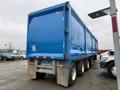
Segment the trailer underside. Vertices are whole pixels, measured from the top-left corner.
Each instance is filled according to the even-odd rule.
[[[61,85],[66,87],[70,85],[69,82],[70,82],[70,76],[71,71],[70,71],[72,67],[72,64],[75,65],[75,69],[76,69],[77,76],[82,76],[85,70],[89,70],[90,66],[92,66],[95,60],[96,60],[96,56],[95,55],[87,58],[75,60],[72,61],[74,62],[67,62],[70,60],[61,60],[63,61],[57,60],[52,60],[48,59],[48,60],[37,59],[33,58],[35,59],[30,59],[28,62],[28,73],[30,78],[33,79],[37,79],[38,77],[40,78],[44,78],[46,74],[56,75],[54,76],[56,76],[57,84]],[[74,76],[71,76],[71,77],[75,77],[76,78],[75,74]],[[84,67],[82,66],[83,64],[84,66]]]

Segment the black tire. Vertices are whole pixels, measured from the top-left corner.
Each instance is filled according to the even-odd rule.
[[[92,67],[94,65],[95,61],[91,58],[89,60],[90,67]]]
[[[19,58],[22,60],[24,60],[24,57]]]
[[[76,81],[77,76],[76,65],[74,64],[73,63],[70,69],[69,80],[69,82],[68,80],[69,86],[75,85],[74,84]]]
[[[1,57],[1,61],[3,61],[3,57]]]
[[[85,71],[88,71],[90,67],[90,64],[88,58],[87,61],[86,59],[84,63]]]
[[[115,74],[114,75],[112,71],[115,66],[114,62],[112,62],[108,65],[107,70],[107,71],[110,77],[114,79],[116,79],[116,75]]]
[[[2,58],[0,55],[0,60],[1,62]]]
[[[77,68],[77,74],[78,76],[82,76],[84,73],[85,69],[84,68],[84,63],[82,59],[79,63],[78,61]]]
[[[5,57],[1,58],[4,60],[2,61],[7,61],[7,58]]]
[[[42,73],[36,72],[36,79],[44,79],[46,75],[46,73]]]

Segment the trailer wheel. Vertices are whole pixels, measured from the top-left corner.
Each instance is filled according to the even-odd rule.
[[[69,86],[75,85],[74,84],[76,80],[77,75],[76,66],[77,65],[73,64],[72,65],[70,69],[69,80]]]
[[[110,77],[115,79],[117,75],[116,70],[115,64],[113,62],[109,64],[107,70]]]
[[[91,68],[94,64],[94,60],[90,58],[89,63]]]
[[[36,72],[36,79],[44,79],[46,75],[46,73],[42,73]]]
[[[21,56],[20,59],[23,60],[24,60],[24,57]]]
[[[89,70],[90,66],[89,60],[85,60],[84,65],[86,71]]]
[[[85,62],[82,61],[78,62],[77,67],[77,74],[78,76],[82,76],[83,75],[85,71],[84,63]]]
[[[3,57],[3,61],[6,61],[7,60],[6,57]]]

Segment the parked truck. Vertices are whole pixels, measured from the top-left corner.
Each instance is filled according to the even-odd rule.
[[[45,9],[30,13],[28,16],[28,22],[27,41],[27,53],[26,55],[28,59],[28,69],[29,77],[32,79],[43,78],[48,74],[54,75],[56,76],[57,84],[61,85],[66,87],[74,84],[77,76],[82,76],[84,72],[84,71],[88,70],[90,66],[92,66],[93,63],[96,58],[98,47],[98,42],[97,40],[82,21],[79,17],[75,11],[71,6],[69,2],[66,2],[61,4],[50,7]]]
[[[115,63],[114,52],[113,50],[109,50],[105,52],[101,54],[100,53],[100,58],[99,63],[101,68],[106,69],[106,70],[108,74],[111,78],[116,79],[117,74],[116,71]]]

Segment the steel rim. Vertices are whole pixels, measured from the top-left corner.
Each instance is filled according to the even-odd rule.
[[[88,61],[87,66],[88,69],[90,66]]]
[[[82,72],[84,72],[84,64],[82,64]]]
[[[76,78],[76,69],[74,67],[72,70],[72,80],[74,81]]]
[[[114,67],[116,66],[112,67],[111,71],[114,76],[117,76],[116,67]]]

